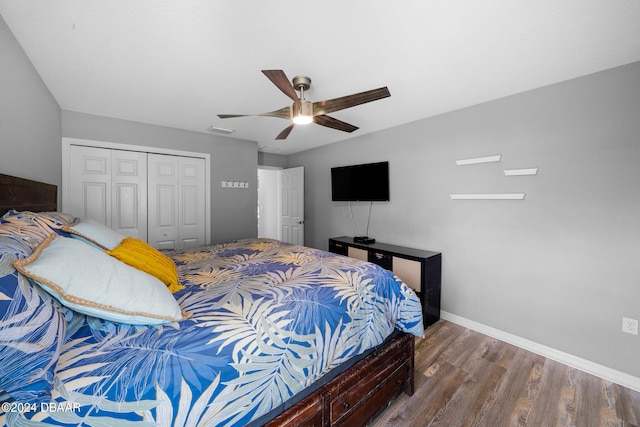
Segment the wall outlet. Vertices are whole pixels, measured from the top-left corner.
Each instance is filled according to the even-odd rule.
[[[629,334],[638,335],[638,320],[629,318],[623,317],[622,322],[622,331]]]

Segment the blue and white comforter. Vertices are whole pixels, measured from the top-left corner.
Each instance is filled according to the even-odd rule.
[[[303,389],[343,362],[381,343],[395,328],[419,336],[423,334],[420,302],[414,292],[391,273],[375,265],[326,252],[267,239],[252,239],[167,253],[177,264],[181,282],[187,287],[174,295],[190,317],[184,321],[151,327],[116,324],[74,313],[66,313],[67,323],[62,346],[54,369],[52,399],[48,404],[25,408],[22,414],[16,412],[16,405],[0,417],[0,423],[12,426],[48,425],[137,426],[241,426],[267,412]]]

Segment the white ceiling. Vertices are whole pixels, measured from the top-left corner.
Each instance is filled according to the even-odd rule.
[[[228,0],[0,0],[0,12],[62,109],[203,132],[211,125],[237,130],[230,136],[257,142],[263,151],[287,154],[338,141],[640,60],[640,1],[636,0],[363,0],[284,0],[272,1]],[[296,126],[285,142],[273,139],[289,122],[270,117],[219,119],[215,114],[251,114],[274,111],[292,102],[261,73],[261,69],[283,69],[290,79],[299,74],[311,76],[312,86],[306,97],[312,101],[334,98],[388,85],[392,97],[337,112],[331,116],[361,128],[350,134],[316,125]]]

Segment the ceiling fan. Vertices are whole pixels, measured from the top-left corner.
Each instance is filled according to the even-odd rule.
[[[306,76],[295,76],[290,83],[283,70],[262,70],[268,79],[286,95],[294,101],[292,105],[270,112],[253,115],[259,116],[276,117],[291,120],[291,124],[276,136],[277,140],[285,139],[296,125],[312,123],[350,133],[359,128],[330,116],[326,114],[384,98],[389,97],[390,93],[387,87],[383,87],[338,98],[316,102],[312,102],[305,99],[304,92],[309,89],[312,80]],[[251,116],[251,115],[223,114],[218,115],[220,119]],[[299,97],[296,91],[300,93]]]

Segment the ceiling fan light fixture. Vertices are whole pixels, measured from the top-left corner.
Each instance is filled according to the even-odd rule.
[[[297,103],[293,105],[293,113],[292,121],[297,125],[303,125],[308,124],[313,122],[313,103],[302,98],[299,102],[299,108],[297,107]]]
[[[299,115],[295,117],[291,120],[297,125],[304,125],[312,123],[313,119],[313,117],[311,116]]]
[[[294,102],[278,110],[260,114],[254,114],[254,116],[265,116],[291,120],[292,122],[276,136],[276,140],[285,140],[296,125],[303,125],[311,123],[349,133],[356,131],[358,127],[329,116],[328,114],[348,108],[389,97],[390,93],[387,87],[383,87],[349,95],[317,102],[310,102],[305,99],[305,92],[310,88],[311,80],[308,76],[295,76],[290,83],[283,70],[262,70],[263,74],[283,93]],[[217,114],[220,119],[243,117],[247,114]]]

